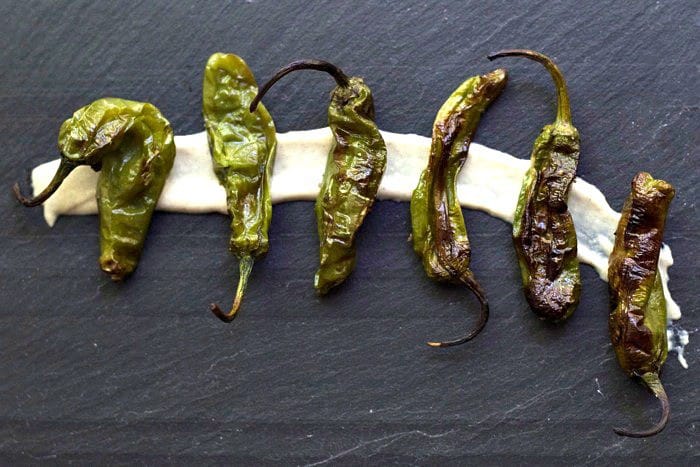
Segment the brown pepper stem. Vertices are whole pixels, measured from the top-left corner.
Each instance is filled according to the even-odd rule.
[[[557,121],[559,121],[571,124],[571,117],[569,99],[565,80],[561,72],[554,62],[547,56],[538,52],[526,49],[507,49],[486,56],[490,61],[498,58],[510,56],[521,56],[529,58],[538,62],[545,66],[554,80],[557,93],[558,104],[557,105]]]
[[[32,198],[28,198],[22,195],[18,182],[13,185],[13,191],[15,196],[20,203],[27,207],[35,207],[41,204],[49,198],[60,186],[64,180],[77,166],[75,163],[62,159],[58,169],[48,186],[38,195]]]
[[[480,302],[481,306],[481,311],[479,321],[476,326],[463,337],[452,341],[436,342],[428,342],[427,344],[432,347],[449,347],[463,344],[477,336],[483,329],[487,323],[489,316],[489,307],[486,295],[480,284],[476,280],[472,272],[468,271],[467,273],[462,275],[459,280],[470,289]]]
[[[294,71],[308,69],[323,71],[331,75],[335,80],[338,86],[345,87],[349,86],[349,79],[340,68],[326,61],[308,59],[295,61],[283,67],[266,83],[262,86],[253,100],[250,105],[250,111],[254,112],[262,98],[277,81],[286,75]]]
[[[659,433],[665,428],[670,418],[670,404],[669,399],[661,382],[657,373],[644,373],[641,377],[640,377],[649,390],[659,399],[662,409],[662,415],[658,422],[650,429],[643,431],[633,431],[622,428],[613,428],[618,435],[636,438],[650,437]]]
[[[210,306],[211,311],[224,322],[231,322],[236,316],[241,304],[244,292],[245,292],[254,261],[253,257],[250,254],[245,256],[241,257],[239,267],[239,282],[235,298],[232,307],[228,313],[223,312],[217,304],[213,303]]]

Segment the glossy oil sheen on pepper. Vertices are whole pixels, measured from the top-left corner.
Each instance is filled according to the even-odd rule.
[[[31,200],[22,197],[15,186],[15,192],[22,203],[28,206],[38,205],[50,197],[74,168],[81,165],[88,165],[100,173],[96,192],[100,227],[100,267],[115,280],[121,280],[134,271],[138,263],[151,219],[164,185],[173,164],[175,153],[172,130],[169,123],[155,106],[151,104],[115,98],[102,98],[76,111],[73,116],[62,124],[59,134],[59,146],[62,156],[59,168],[51,183],[41,194]]]
[[[470,269],[471,249],[456,189],[456,177],[467,159],[469,147],[483,113],[491,102],[499,96],[507,82],[506,70],[500,69],[487,74],[468,79],[457,88],[440,109],[434,122],[431,149],[427,167],[422,173],[417,187],[414,191],[411,200],[412,237],[414,250],[422,259],[425,272],[433,279],[465,285],[475,294],[481,303],[482,311],[479,325],[465,337],[455,341],[429,344],[435,346],[457,345],[474,337],[484,326],[488,317],[488,305],[485,294]]]
[[[572,124],[566,83],[559,69],[548,57],[530,50],[507,50],[491,55],[489,59],[510,56],[523,56],[543,64],[554,80],[557,92],[557,116],[555,122],[544,127],[535,142],[531,156],[531,165],[525,176],[514,215],[512,236],[519,263],[526,298],[531,308],[540,318],[558,322],[569,317],[578,305],[581,287],[575,226],[567,205],[567,200],[571,184],[575,178],[580,148],[578,131]]]
[[[231,312],[224,313],[214,304],[211,309],[224,321],[231,321],[238,310],[251,271],[254,258],[267,252],[269,245],[268,231],[271,220],[272,208],[270,193],[270,182],[276,147],[276,135],[274,122],[263,105],[251,113],[249,106],[258,91],[255,78],[243,59],[233,54],[216,53],[212,55],[206,64],[203,87],[203,114],[215,173],[226,192],[231,232],[229,250],[240,259],[239,285]]]
[[[334,136],[334,143],[329,155],[319,195],[315,207],[319,237],[319,266],[313,285],[322,294],[344,281],[354,269],[356,261],[355,236],[374,202],[386,165],[386,146],[374,120],[374,106],[371,92],[361,78],[351,77],[348,86],[337,86],[333,92],[328,112],[329,125]]]
[[[615,244],[609,259],[608,277],[611,302],[611,310],[609,318],[609,328],[612,345],[620,365],[628,376],[638,377],[661,402],[663,409],[662,418],[652,429],[642,432],[634,432],[623,429],[615,429],[618,434],[636,437],[652,436],[662,430],[668,421],[669,407],[668,399],[658,376],[668,354],[666,305],[658,269],[658,262],[669,205],[675,194],[674,188],[665,181],[653,179],[648,173],[641,172],[633,179],[631,192],[625,203],[615,236]]]
[[[344,281],[354,269],[356,260],[356,235],[375,199],[386,165],[387,150],[383,139],[374,120],[374,106],[371,91],[360,77],[349,77],[338,67],[327,61],[306,59],[295,61],[281,68],[261,88],[251,106],[251,112],[275,83],[288,74],[300,70],[311,70],[324,71],[333,77],[336,82],[328,112],[329,125],[334,137],[334,141],[328,156],[322,183],[315,207],[319,240],[319,267],[315,276],[314,285],[319,294],[324,294]]]

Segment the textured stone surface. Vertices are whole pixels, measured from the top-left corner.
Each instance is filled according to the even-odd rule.
[[[407,203],[378,202],[361,233],[358,268],[349,281],[325,299],[316,298],[311,287],[317,252],[312,202],[298,202],[275,206],[269,255],[256,264],[240,318],[224,326],[208,312],[209,301],[229,302],[237,277],[236,261],[227,253],[227,218],[157,213],[138,272],[125,284],[113,284],[98,269],[97,217],[63,218],[50,230],[38,209],[26,210],[14,202],[8,188],[17,178],[26,183],[28,168],[57,156],[55,141],[60,123],[79,107],[104,95],[154,102],[171,122],[177,134],[201,131],[201,73],[209,53],[228,50],[244,56],[260,81],[291,60],[304,57],[325,58],[364,78],[374,90],[379,125],[386,130],[429,135],[436,110],[465,77],[493,69],[484,55],[504,47],[532,47],[554,56],[569,81],[574,119],[583,139],[579,175],[601,187],[614,207],[620,208],[636,170],[645,170],[676,185],[666,239],[676,253],[670,289],[684,310],[683,326],[692,333],[698,329],[698,160],[698,16],[692,2],[428,2],[251,2],[230,4],[177,2],[3,2],[0,6],[0,121],[3,149],[0,159],[0,272],[0,461],[4,463],[65,462],[259,464],[484,462],[601,463],[636,457],[649,463],[697,464],[699,417],[698,338],[687,348],[689,371],[670,358],[663,377],[672,402],[672,423],[662,435],[643,441],[614,436],[612,425],[646,426],[658,415],[655,400],[619,370],[607,338],[607,287],[588,266],[581,269],[585,288],[575,317],[561,327],[542,324],[529,312],[521,293],[509,226],[480,212],[464,212],[473,243],[473,267],[491,298],[492,319],[480,337],[468,345],[445,351],[427,348],[423,341],[457,335],[477,306],[465,291],[430,282],[406,240],[410,229]],[[526,159],[540,127],[553,119],[554,92],[548,75],[535,63],[514,59],[498,63],[512,71],[509,87],[482,120],[477,141]],[[265,99],[280,131],[322,127],[332,80],[310,71],[285,79]]]

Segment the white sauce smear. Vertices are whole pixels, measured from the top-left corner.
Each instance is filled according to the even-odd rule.
[[[481,210],[511,224],[525,171],[529,168],[529,160],[520,159],[472,142],[467,161],[457,180],[458,197],[464,207]],[[158,210],[192,213],[227,213],[225,191],[214,174],[205,131],[197,134],[174,137],[177,152],[174,164],[157,206]],[[273,173],[271,192],[273,203],[300,200],[315,200],[333,138],[328,127],[314,130],[278,133],[278,147]],[[608,258],[613,248],[615,230],[621,215],[611,208],[598,187],[576,177],[569,196],[569,206],[577,231],[579,260],[594,267],[602,279],[607,281]],[[382,131],[388,152],[387,166],[377,198],[408,202],[427,161],[431,142],[430,138],[412,134],[400,134]],[[53,196],[43,204],[46,222],[52,227],[59,216],[97,214],[97,207],[95,198],[97,173],[87,166],[80,166],[72,173]],[[675,351],[681,364],[688,368],[682,352],[688,341],[688,332],[671,322],[681,318],[680,308],[672,298],[668,289],[668,269],[674,262],[669,246],[664,245],[659,256],[659,270],[667,303],[669,350]],[[37,166],[31,173],[35,195],[47,186],[57,169],[59,159]]]

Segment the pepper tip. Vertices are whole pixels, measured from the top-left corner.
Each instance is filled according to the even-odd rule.
[[[22,195],[20,187],[18,181],[17,183],[16,181],[12,187],[12,191],[16,199],[23,205],[29,207],[33,206],[32,199],[28,198],[23,195]]]
[[[210,308],[211,312],[221,320],[227,323],[231,322],[236,317],[236,313],[227,314],[221,310],[219,306],[215,303],[211,303]]]
[[[12,187],[12,190],[16,198],[21,201],[21,197],[22,199],[23,197],[21,194],[19,184],[18,182],[15,182]]]

